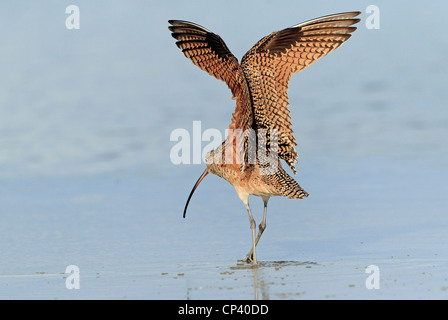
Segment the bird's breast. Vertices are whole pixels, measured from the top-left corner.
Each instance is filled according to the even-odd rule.
[[[253,165],[249,165],[242,171],[240,165],[219,165],[213,164],[207,166],[208,171],[226,180],[236,188],[238,194],[242,193],[258,196],[268,196],[281,195],[276,190],[275,186],[270,184],[266,184],[261,175],[258,166]]]

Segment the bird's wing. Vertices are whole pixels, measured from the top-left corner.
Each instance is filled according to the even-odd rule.
[[[178,20],[169,20],[170,25],[168,29],[172,32],[172,36],[177,40],[176,45],[181,49],[185,56],[201,69],[220,80],[225,81],[232,92],[233,98],[237,100],[237,104],[229,129],[240,129],[244,130],[252,126],[252,111],[250,95],[247,82],[238,61],[230,51],[220,36],[197,24],[191,22]]]
[[[253,101],[254,128],[278,129],[278,157],[284,159],[294,172],[298,154],[294,148],[297,144],[294,137],[288,108],[289,104],[287,93],[289,81],[292,75],[306,68],[311,64],[340,46],[345,41],[350,38],[351,34],[356,28],[351,26],[361,20],[355,18],[361,12],[349,12],[325,16],[304,22],[283,30],[274,32],[265,37],[258,42],[246,53],[241,62],[241,66],[248,82]]]

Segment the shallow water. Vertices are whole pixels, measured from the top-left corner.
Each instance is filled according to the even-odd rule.
[[[202,120],[202,129],[216,128],[224,134],[235,106],[225,85],[197,69],[177,49],[167,29],[167,19],[178,18],[193,20],[219,33],[239,59],[252,44],[271,31],[324,14],[355,9],[364,9],[369,3],[346,1],[343,6],[328,2],[296,7],[260,3],[255,9],[246,3],[236,15],[229,5],[217,4],[207,17],[194,6],[131,2],[80,2],[81,30],[65,30],[65,7],[53,2],[38,5],[40,10],[25,4],[0,4],[0,33],[5,45],[0,58],[3,72],[0,89],[0,299],[404,299],[448,298],[448,225],[446,189],[448,174],[448,122],[445,55],[448,41],[431,30],[441,30],[446,3],[416,4],[377,2],[382,14],[381,30],[367,30],[362,24],[347,44],[292,79],[289,92],[294,131],[299,145],[298,181],[311,197],[300,201],[273,197],[269,203],[266,230],[257,248],[258,268],[237,263],[250,249],[251,237],[247,215],[231,184],[210,174],[198,188],[190,204],[186,219],[181,218],[187,195],[206,165],[172,165],[170,133],[177,128],[191,129],[194,120]],[[80,271],[80,290],[67,290],[65,267],[76,264]],[[366,266],[377,265],[380,272],[380,289],[366,289]],[[261,221],[262,200],[251,197],[251,207],[257,222]],[[419,20],[419,27],[409,36],[408,22]],[[260,21],[257,17],[269,13],[271,18]]]

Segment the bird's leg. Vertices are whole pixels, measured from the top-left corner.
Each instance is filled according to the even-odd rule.
[[[262,234],[266,228],[266,221],[267,209],[267,205],[269,198],[265,198],[263,197],[264,206],[263,217],[261,222],[259,226],[259,231],[256,240],[256,245],[257,245],[260,238]]]
[[[255,241],[255,246],[257,245],[262,234],[266,228],[266,221],[267,209],[267,205],[269,198],[270,197],[263,197],[264,206],[263,217],[261,222],[259,226],[259,230]],[[245,259],[247,261],[251,261],[252,259],[252,255],[255,250],[253,247],[246,256]]]
[[[246,262],[248,262],[252,261],[253,266],[254,265],[257,265],[256,253],[255,248],[256,244],[255,235],[256,223],[251,212],[248,201],[245,203],[249,218],[251,231],[252,231],[252,251],[251,249],[252,254],[249,260],[247,259],[248,257],[245,258]]]

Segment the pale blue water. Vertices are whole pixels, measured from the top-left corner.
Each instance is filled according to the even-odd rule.
[[[267,228],[256,250],[262,265],[257,270],[236,264],[249,250],[251,236],[246,211],[231,185],[216,176],[207,176],[192,198],[186,220],[181,217],[186,198],[205,165],[173,165],[170,160],[170,133],[177,128],[191,129],[194,120],[202,120],[202,129],[215,128],[224,133],[235,106],[228,88],[196,67],[179,52],[167,28],[167,19],[192,20],[220,34],[238,59],[265,34],[321,15],[352,10],[364,10],[371,2],[358,1],[302,3],[283,2],[163,3],[144,1],[78,1],[81,17],[79,30],[65,29],[66,8],[71,2],[47,1],[41,4],[18,1],[0,4],[1,67],[0,88],[0,299],[294,299],[372,299],[448,298],[448,225],[446,189],[448,174],[448,120],[446,83],[448,39],[441,34],[448,6],[442,1],[420,4],[376,2],[381,11],[380,30],[367,30],[363,22],[345,45],[292,79],[289,88],[292,122],[298,144],[299,159],[297,180],[311,195],[302,201],[274,198],[269,201]],[[75,264],[80,268],[80,290],[68,290],[65,285],[65,267]],[[372,264],[380,267],[380,289],[367,290],[365,267]],[[262,201],[254,197],[250,202],[257,222],[261,220]]]

